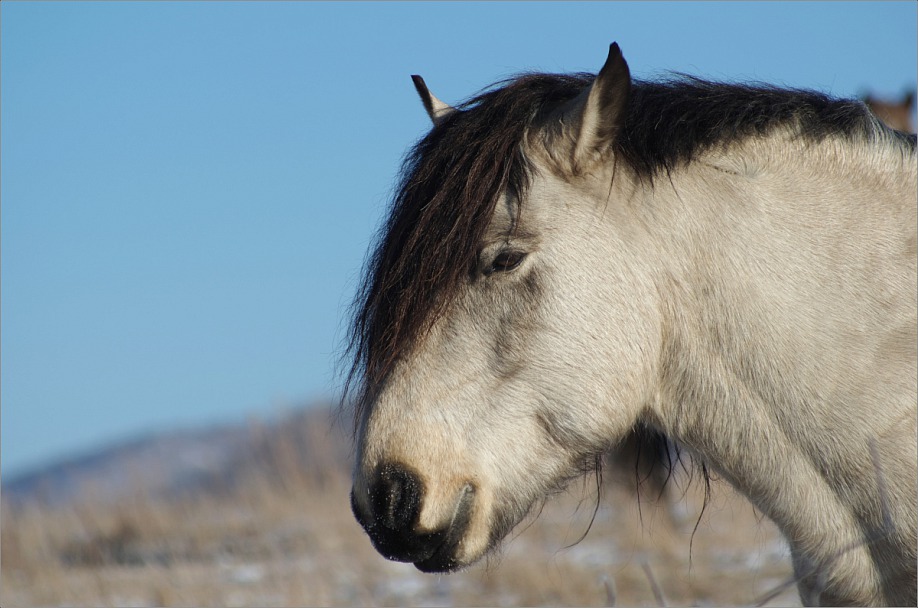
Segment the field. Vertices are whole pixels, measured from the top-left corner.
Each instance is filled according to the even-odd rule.
[[[349,511],[348,444],[341,432],[329,431],[326,416],[296,415],[278,425],[253,427],[243,465],[193,491],[170,496],[145,494],[141,487],[116,501],[94,500],[91,486],[83,491],[79,500],[60,506],[3,503],[2,516],[2,605],[8,608],[32,606],[173,606],[532,605],[756,605],[791,578],[788,550],[773,526],[722,482],[712,483],[712,496],[699,521],[703,488],[680,479],[669,503],[643,495],[640,506],[630,486],[611,472],[606,477],[594,517],[597,495],[594,478],[587,478],[547,502],[540,513],[523,523],[488,561],[454,575],[423,575],[412,566],[386,561],[376,553]],[[800,605],[794,586],[778,591],[765,605]]]

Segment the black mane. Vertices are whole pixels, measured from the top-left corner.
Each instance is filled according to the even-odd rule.
[[[879,131],[891,133],[904,144],[914,150],[916,138],[887,129],[876,120],[861,101],[838,99],[816,91],[781,88],[763,84],[755,85],[716,83],[688,76],[680,76],[663,82],[636,82],[633,86],[622,131],[616,143],[616,151],[640,177],[652,178],[658,173],[671,170],[694,159],[700,153],[714,146],[726,145],[755,136],[765,136],[780,127],[789,127],[807,141],[819,141],[829,136],[838,136],[850,140],[867,139]]]
[[[528,75],[506,82],[467,101],[420,140],[405,159],[389,217],[382,227],[356,299],[350,333],[349,353],[353,358],[345,386],[345,398],[354,386],[357,416],[373,390],[380,385],[398,358],[406,355],[420,333],[426,330],[469,274],[475,262],[478,247],[501,192],[508,190],[522,196],[528,186],[530,166],[521,149],[525,131],[543,111],[577,94],[586,80],[568,76]]]
[[[418,142],[405,159],[390,213],[380,232],[355,301],[349,339],[350,370],[345,383],[345,397],[354,396],[358,418],[363,405],[384,380],[398,359],[404,357],[467,279],[477,257],[477,250],[500,193],[508,189],[520,197],[529,185],[530,166],[522,151],[525,132],[561,104],[573,98],[593,82],[594,74],[528,74],[498,84],[466,102]],[[688,162],[710,147],[766,134],[781,126],[790,126],[806,139],[817,140],[833,135],[850,139],[863,138],[883,128],[860,101],[838,100],[817,92],[710,82],[682,76],[663,82],[633,82],[624,122],[613,151],[641,178],[649,178]],[[898,134],[904,145],[914,150],[915,138]]]

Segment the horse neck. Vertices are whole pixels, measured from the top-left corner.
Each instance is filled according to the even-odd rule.
[[[893,411],[892,420],[872,412],[865,421],[861,406],[887,397],[872,390],[880,377],[894,395],[915,393],[916,288],[916,170],[914,159],[901,163],[901,171],[876,170],[875,152],[868,152],[859,164],[856,150],[834,154],[831,141],[820,145],[799,145],[794,154],[762,154],[753,149],[741,162],[709,157],[657,184],[648,198],[660,230],[660,247],[668,259],[659,276],[664,333],[660,371],[664,386],[676,394],[715,403],[736,401],[726,413],[744,413],[743,421],[765,416],[797,448],[817,459],[834,456],[825,444],[828,436],[879,435],[909,410],[904,403],[879,408]],[[665,414],[676,427],[706,422],[691,418],[712,409],[685,410],[685,398],[673,400]],[[826,353],[845,353],[845,357],[830,357]]]
[[[915,440],[912,422],[915,387],[914,219],[914,168],[902,174],[909,203],[903,204],[901,191],[881,185],[896,181],[859,166],[860,175],[850,174],[855,154],[841,153],[832,175],[824,176],[826,151],[810,147],[766,166],[751,156],[742,161],[711,157],[659,182],[647,196],[662,230],[660,246],[670,261],[662,265],[658,281],[663,313],[659,400],[651,409],[650,421],[700,455],[778,524],[792,542],[827,560],[863,540],[865,530],[882,523],[876,504],[878,478],[871,463],[870,442],[879,442],[889,469],[897,462],[914,462]],[[837,558],[839,571],[852,574],[873,568],[869,549],[861,547]],[[913,474],[906,469],[900,477],[886,469],[888,487],[900,482],[903,510],[915,509]],[[883,302],[884,315],[872,314],[877,298]]]

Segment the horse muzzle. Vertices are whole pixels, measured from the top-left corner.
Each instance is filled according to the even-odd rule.
[[[368,501],[357,500],[356,489],[351,493],[352,512],[368,534],[375,549],[387,559],[404,562],[412,562],[422,572],[451,572],[467,565],[458,554],[462,539],[468,529],[474,501],[475,491],[471,483],[467,483],[457,496],[451,519],[442,526],[432,530],[422,530],[419,520],[425,494],[423,482],[417,474],[400,465],[388,464],[378,467],[368,486]]]

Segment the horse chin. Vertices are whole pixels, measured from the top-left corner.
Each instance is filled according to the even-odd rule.
[[[370,485],[375,488],[365,492],[370,501],[360,502],[357,491],[351,493],[351,507],[356,518],[366,531],[375,549],[388,560],[414,564],[417,569],[426,573],[446,573],[458,571],[476,563],[501,543],[503,539],[528,512],[528,507],[521,508],[524,503],[518,496],[509,501],[506,496],[496,497],[492,488],[483,488],[471,482],[464,484],[448,510],[449,514],[441,524],[434,527],[425,527],[420,525],[425,483],[405,466],[399,466],[400,476],[389,471],[388,477],[381,475]],[[398,483],[388,483],[395,479]]]
[[[443,532],[443,539],[430,556],[420,560],[415,560],[414,564],[417,569],[426,573],[445,573],[454,572],[468,566],[478,560],[477,556],[470,559],[460,555],[468,535],[473,527],[472,522],[475,509],[475,498],[476,494],[473,487],[470,483],[463,490],[456,505],[451,522]]]
[[[466,492],[458,504],[453,521],[444,534],[445,540],[429,558],[414,561],[415,568],[426,573],[449,573],[458,571],[474,565],[499,545],[525,514],[505,512],[499,510],[485,515],[486,508],[479,501],[476,505],[475,492]]]
[[[468,563],[458,560],[456,556],[451,554],[449,551],[443,552],[439,551],[426,560],[420,561],[414,563],[415,567],[420,571],[426,573],[450,573],[458,571],[474,563],[474,561]]]
[[[447,534],[448,540],[441,545],[436,552],[427,559],[415,561],[414,565],[419,570],[426,573],[449,573],[459,571],[475,564],[500,545],[503,540],[529,512],[528,508],[520,510],[496,510],[480,521],[476,518],[475,508],[482,509],[482,504],[474,505],[471,499],[473,493],[467,493],[457,509],[457,515]],[[486,520],[491,524],[487,526],[480,525]]]
[[[484,548],[472,554],[462,554],[465,543],[461,537],[457,541],[444,543],[427,559],[415,561],[414,566],[420,571],[426,573],[449,573],[456,572],[471,566],[479,561],[494,547],[499,544],[500,539],[488,542]]]

